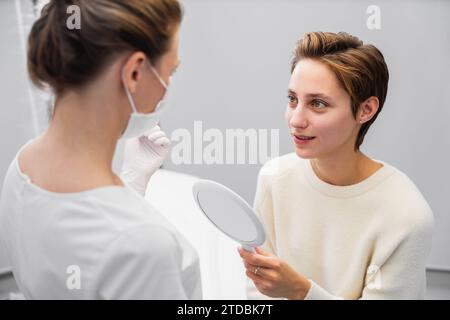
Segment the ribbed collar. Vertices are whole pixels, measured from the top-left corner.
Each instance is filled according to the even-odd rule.
[[[363,194],[378,185],[395,172],[395,168],[385,162],[378,160],[374,160],[384,165],[370,176],[361,182],[352,185],[344,186],[338,186],[330,184],[320,179],[315,173],[310,160],[303,161],[305,177],[312,187],[318,191],[328,196],[338,198],[348,198],[357,196]]]

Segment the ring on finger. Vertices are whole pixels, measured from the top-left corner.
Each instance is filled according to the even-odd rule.
[[[255,276],[257,274],[260,269],[260,266],[256,266],[254,272]]]

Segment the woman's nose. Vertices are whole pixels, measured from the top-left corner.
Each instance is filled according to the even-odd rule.
[[[290,126],[292,127],[299,128],[303,129],[307,127],[308,123],[306,111],[307,111],[306,108],[299,104],[298,104],[296,108],[294,110],[289,121]]]

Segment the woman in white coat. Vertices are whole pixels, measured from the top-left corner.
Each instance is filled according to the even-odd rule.
[[[164,97],[172,75],[179,63],[178,53],[179,33],[182,11],[178,0],[77,1],[81,15],[81,29],[66,28],[68,2],[53,0],[43,8],[41,16],[32,27],[28,42],[28,66],[31,79],[37,85],[50,87],[56,95],[54,112],[46,132],[23,146],[10,166],[4,182],[0,207],[0,237],[10,261],[19,288],[26,298],[41,299],[201,299],[200,275],[197,254],[179,233],[142,196],[150,176],[160,165],[167,152],[168,140],[156,126],[162,111],[161,101]],[[112,171],[112,161],[117,142],[120,138],[132,138],[127,143],[123,174],[120,178]]]

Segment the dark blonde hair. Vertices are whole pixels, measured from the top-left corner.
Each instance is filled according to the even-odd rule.
[[[31,80],[39,87],[49,86],[58,94],[69,88],[82,86],[97,76],[108,63],[117,55],[128,50],[142,51],[154,62],[169,50],[170,40],[182,18],[182,8],[177,0],[52,0],[43,8],[40,18],[33,24],[28,40],[28,69]],[[81,28],[72,30],[65,25],[68,18],[67,9],[69,5],[76,5],[80,8]]]
[[[298,41],[294,51],[291,67],[291,74],[297,63],[302,59],[309,58],[323,63],[328,66],[336,76],[339,83],[342,87],[350,96],[352,112],[355,119],[360,104],[373,95],[379,99],[379,108],[377,112],[370,121],[365,122],[361,127],[355,143],[355,151],[359,149],[370,126],[374,122],[381,111],[386,98],[388,87],[389,74],[387,65],[381,52],[373,45],[365,44],[356,37],[343,32],[336,33],[326,32],[313,32],[305,34],[303,38]]]

